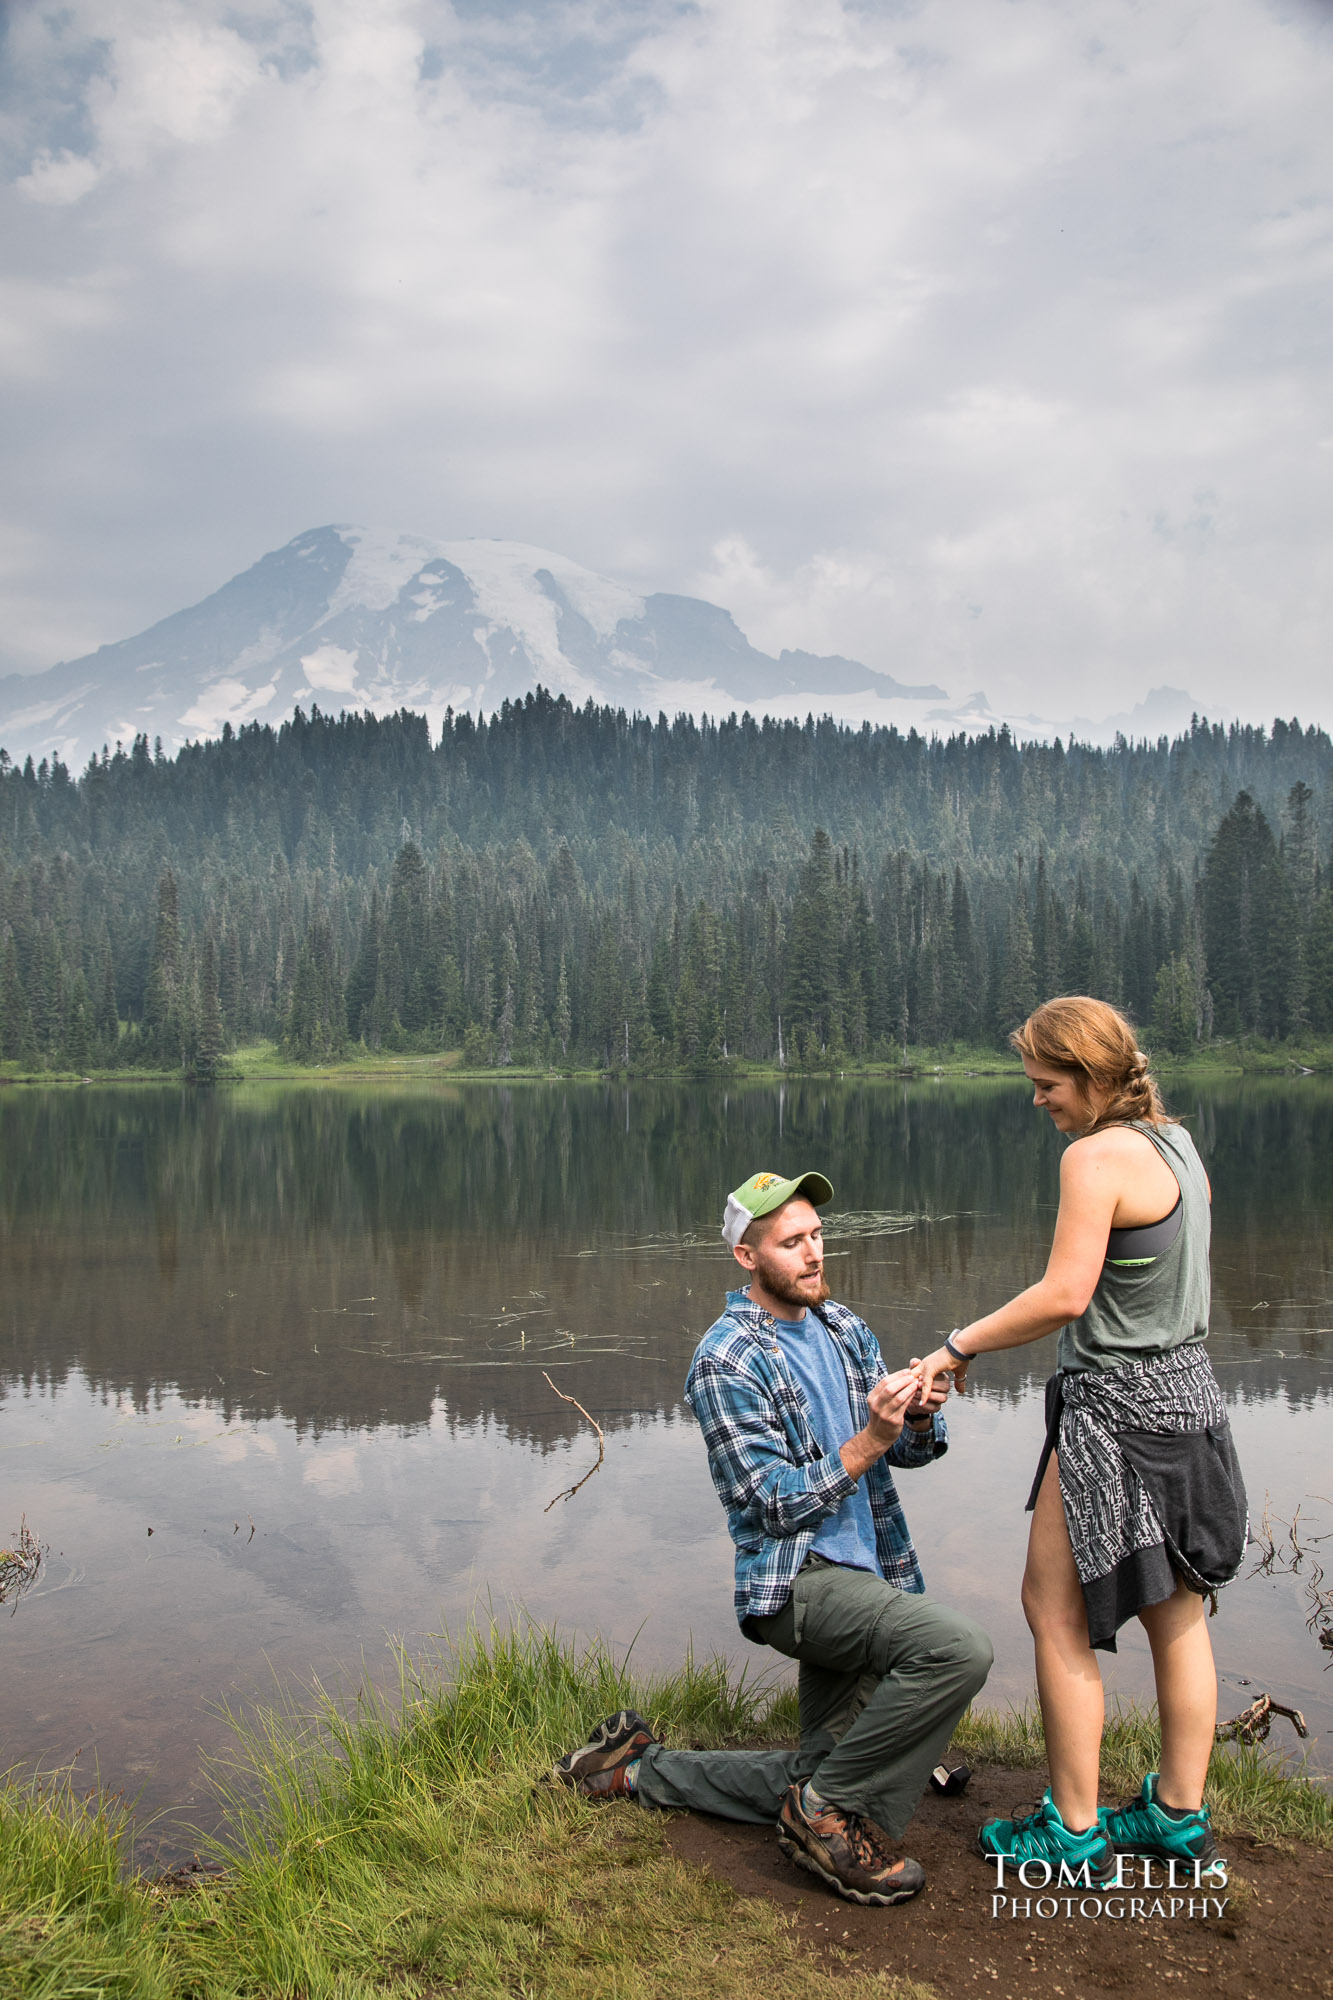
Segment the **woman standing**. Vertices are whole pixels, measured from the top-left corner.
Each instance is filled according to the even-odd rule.
[[[1217,1856],[1203,1794],[1216,1720],[1217,1685],[1203,1601],[1237,1573],[1248,1535],[1246,1501],[1220,1391],[1204,1349],[1210,1304],[1210,1187],[1191,1138],[1166,1112],[1126,1018],[1104,1002],[1081,996],[1055,999],[1040,1007],[1012,1037],[1034,1089],[1034,1104],[1073,1140],[1062,1158],[1060,1207],[1044,1278],[992,1313],[956,1331],[920,1365],[926,1383],[947,1369],[962,1387],[968,1363],[989,1353],[1035,1341],[1062,1327],[1055,1374],[1047,1385],[1047,1438],[1028,1505],[1033,1517],[1023,1587],[1023,1606],[1033,1637],[1051,1783],[1040,1808],[1024,1819],[990,1821],[979,1834],[983,1853],[1092,1866],[1094,1880],[1112,1873],[1116,1851],[1207,1863]],[[1115,1651],[1117,1628],[1136,1615],[1146,1630],[1153,1658],[1162,1741],[1161,1771],[1147,1774],[1138,1797],[1120,1810],[1098,1809],[1098,1777],[1105,1698],[1095,1650]]]

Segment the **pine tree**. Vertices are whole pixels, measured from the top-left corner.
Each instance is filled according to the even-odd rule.
[[[821,1044],[828,1039],[832,994],[836,978],[838,933],[837,885],[832,842],[824,828],[815,829],[808,858],[802,870],[788,930],[785,1011],[794,1029],[814,1032]]]
[[[290,1059],[303,1062],[325,1062],[342,1054],[347,1037],[342,983],[339,979],[333,930],[325,913],[317,910],[312,916],[297,959],[283,1034],[283,1051]]]
[[[20,974],[17,949],[13,931],[6,925],[0,950],[0,1056],[8,1060],[20,1060],[25,1048],[33,1043],[29,1008]]]
[[[81,1074],[92,1065],[94,1027],[92,1003],[85,975],[80,970],[71,991],[65,1027],[63,1052],[64,1066]]]
[[[670,940],[660,935],[654,946],[647,981],[647,1003],[652,1032],[659,1042],[673,1040],[675,1032]],[[568,1013],[568,992],[564,954],[561,953],[557,1000],[556,1032],[561,1041],[562,1055],[567,1051],[568,1030],[560,1025]],[[562,1010],[560,996],[565,995]]]
[[[175,1064],[183,1060],[182,983],[182,955],[178,881],[170,869],[158,880],[156,918],[145,993],[143,1018],[145,1038],[152,1055],[162,1061]],[[145,761],[148,747],[144,738]]]
[[[1080,867],[1075,887],[1074,906],[1067,937],[1062,987],[1066,994],[1096,995],[1100,986],[1097,941],[1089,905],[1089,894],[1085,875]]]
[[[1037,1004],[1032,938],[1021,880],[1011,901],[1007,919],[997,1007],[997,1027],[1005,1035],[1027,1018]]]
[[[1318,847],[1317,824],[1313,809],[1314,793],[1308,785],[1298,780],[1288,791],[1283,814],[1284,824],[1282,846],[1283,859],[1291,889],[1302,917],[1307,920],[1315,901],[1318,879]]]
[[[986,1010],[983,961],[977,945],[973,924],[970,900],[960,865],[955,864],[950,913],[953,954],[957,980],[956,1016],[957,1032],[964,1041],[973,1042],[979,1039]]]
[[[430,925],[429,882],[424,859],[416,843],[409,840],[398,850],[391,879],[386,922],[386,978],[391,1004],[409,1033],[425,1027],[431,1019],[431,995],[425,975],[425,957]]]
[[[1199,1000],[1193,968],[1187,956],[1172,956],[1157,972],[1151,1017],[1151,1028],[1154,1049],[1167,1050],[1176,1055],[1188,1054],[1195,1044],[1199,1014]]]
[[[217,955],[213,941],[210,937],[205,940],[198,975],[198,1013],[193,1066],[194,1077],[198,1083],[211,1084],[216,1080],[225,1043],[225,1029],[218,988]]]
[[[513,1044],[516,1014],[514,985],[512,979],[506,976],[500,1013],[497,1025],[497,1046],[495,1060],[498,1067],[511,1066],[513,1059]]]
[[[107,1060],[115,1052],[120,1030],[114,966],[109,938],[104,938],[100,959],[100,976],[98,980],[98,996],[94,1011],[94,1029],[101,1046],[103,1060]]]
[[[1204,941],[1217,1022],[1224,1033],[1285,1036],[1298,1024],[1302,1010],[1300,944],[1294,896],[1267,819],[1248,792],[1241,791],[1219,825],[1206,860],[1203,882]]]
[[[219,1000],[226,1034],[233,1042],[239,1040],[247,1027],[241,945],[238,925],[233,919],[225,923],[221,956]]]
[[[1307,968],[1309,984],[1309,1007],[1310,1027],[1318,1034],[1333,1034],[1333,888],[1326,886],[1317,894],[1310,919],[1307,942]]]
[[[375,889],[362,927],[358,949],[348,976],[346,991],[346,1011],[349,1030],[353,1038],[364,1040],[371,1046],[377,1046],[385,1024],[378,1017],[380,1010],[374,1006],[381,972],[380,964],[383,938],[383,908],[379,892]]]

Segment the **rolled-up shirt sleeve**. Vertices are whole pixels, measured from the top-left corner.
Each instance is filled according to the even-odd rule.
[[[908,1469],[931,1463],[948,1451],[948,1430],[943,1416],[937,1412],[934,1416],[931,1429],[916,1432],[906,1423],[898,1439],[885,1455],[889,1463],[899,1468]]]

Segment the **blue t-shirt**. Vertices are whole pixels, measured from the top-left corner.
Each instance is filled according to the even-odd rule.
[[[841,1446],[854,1435],[846,1373],[830,1336],[817,1315],[808,1311],[801,1321],[775,1321],[782,1352],[807,1405],[812,1428],[827,1458],[838,1459]],[[868,1492],[864,1479],[858,1481],[854,1491],[818,1528],[811,1548],[829,1561],[882,1574]]]

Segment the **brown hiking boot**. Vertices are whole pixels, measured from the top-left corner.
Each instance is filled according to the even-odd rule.
[[[926,1878],[920,1863],[903,1856],[894,1856],[881,1829],[867,1817],[827,1804],[812,1813],[803,1805],[800,1784],[788,1788],[777,1823],[778,1844],[791,1859],[820,1878],[839,1895],[865,1905],[889,1905],[909,1899],[924,1887]]]
[[[661,1738],[643,1717],[633,1710],[622,1710],[599,1725],[587,1743],[559,1760],[551,1773],[556,1782],[569,1785],[585,1797],[604,1800],[627,1797],[625,1770],[651,1745],[661,1742]]]

